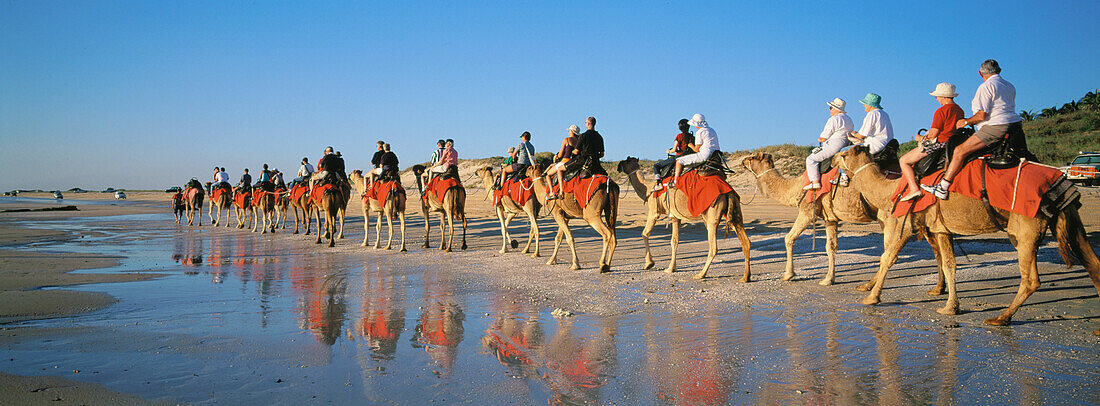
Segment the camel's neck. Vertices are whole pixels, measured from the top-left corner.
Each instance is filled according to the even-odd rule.
[[[533,179],[533,188],[534,194],[536,198],[540,205],[545,206],[547,203],[546,196],[547,198],[547,189],[546,176],[541,176]]]
[[[850,175],[853,186],[857,188],[866,201],[873,206],[877,208],[887,208],[892,206],[891,195],[895,190],[900,179],[896,180],[888,179],[881,171],[877,165],[870,164],[857,172]]]
[[[483,183],[483,187],[486,191],[487,196],[492,194],[493,188],[495,183],[493,175],[488,173],[484,173],[481,177]]]
[[[424,190],[421,177],[422,173],[415,173],[414,171],[414,177],[416,181],[417,185],[417,188],[420,193],[424,193]]]
[[[637,195],[641,198],[643,202],[647,201],[649,194],[648,188],[641,179],[640,170],[636,170],[628,174],[628,179]]]
[[[778,173],[774,168],[770,168],[760,175],[757,179],[758,186],[763,194],[767,197],[780,203],[789,206],[797,206],[802,190],[801,178],[785,178]]]
[[[365,187],[364,182],[366,178],[364,176],[356,174],[357,173],[349,174],[349,180],[351,184],[356,191],[356,192],[361,194],[365,191]]]

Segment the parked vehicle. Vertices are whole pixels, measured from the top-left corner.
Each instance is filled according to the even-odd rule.
[[[115,197],[115,199],[126,199],[126,196],[124,192],[122,191],[116,191],[114,195]]]
[[[63,196],[61,192],[59,191],[54,191],[53,193],[53,197],[56,199],[63,199]]]
[[[180,187],[176,186],[172,187],[171,187],[165,190],[166,193],[176,193],[181,191],[182,190]]]
[[[1100,152],[1081,151],[1079,155],[1072,160],[1068,165],[1060,168],[1070,181],[1093,186],[1100,186]]]
[[[112,193],[116,191],[114,188],[108,188],[102,191],[104,193]]]

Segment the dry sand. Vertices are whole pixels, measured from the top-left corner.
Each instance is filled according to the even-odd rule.
[[[705,259],[706,240],[701,225],[690,225],[683,230],[678,274],[657,271],[667,264],[669,231],[661,224],[651,237],[658,270],[642,271],[642,245],[639,235],[647,214],[640,200],[624,181],[618,230],[620,242],[611,274],[601,275],[594,272],[600,246],[595,232],[575,219],[573,223],[583,270],[568,271],[568,249],[563,245],[558,267],[543,265],[551,253],[555,226],[546,216],[541,217],[542,258],[532,259],[516,253],[498,254],[501,242],[498,222],[472,170],[485,165],[484,161],[464,162],[462,173],[468,188],[469,250],[450,254],[420,249],[425,234],[412,175],[405,175],[410,197],[408,237],[410,254],[389,253],[409,263],[446,262],[466,279],[516,290],[533,300],[579,312],[599,314],[624,314],[639,306],[666,306],[670,311],[691,313],[693,302],[763,303],[795,306],[805,300],[823,301],[822,309],[853,305],[864,295],[852,288],[872,276],[882,244],[877,224],[842,224],[837,286],[819,286],[815,282],[824,272],[823,231],[818,229],[817,250],[809,253],[809,236],[803,236],[796,249],[797,282],[780,282],[783,264],[782,239],[795,216],[794,208],[781,206],[757,194],[743,174],[732,179],[743,199],[746,224],[753,245],[753,280],[751,284],[737,284],[742,258],[735,239],[721,241],[719,257],[707,281],[690,279]],[[73,274],[73,270],[107,268],[117,264],[118,258],[39,251],[40,243],[81,237],[64,231],[33,229],[35,219],[169,212],[170,194],[155,192],[133,192],[127,205],[76,203],[80,211],[0,213],[0,323],[73,314],[109,306],[114,299],[99,293],[40,289],[40,287],[141,280],[156,276],[146,273]],[[942,305],[943,297],[930,297],[923,293],[934,284],[934,263],[924,241],[910,243],[887,283],[882,306],[864,308],[869,312],[893,312],[934,322],[978,324],[1002,309],[1010,300],[1019,282],[1014,252],[1003,234],[961,238],[972,262],[959,256],[960,296],[963,314],[953,317],[940,316],[932,310]],[[1046,322],[1049,337],[1087,337],[1096,326],[1097,297],[1080,265],[1069,271],[1056,262],[1051,239],[1039,253],[1044,284],[1016,316],[1015,322]],[[136,401],[94,385],[76,384],[59,378],[0,375],[0,386],[5,394],[22,393],[17,403],[54,401],[55,389],[23,393],[33,387],[67,387],[64,397],[91,403]],[[333,252],[377,256],[379,252],[358,247],[362,237],[361,202],[351,202],[345,236]],[[1100,190],[1084,187],[1081,213],[1094,248],[1100,243]],[[7,202],[0,197],[0,209],[50,207],[54,202]],[[512,237],[523,244],[528,226],[522,217],[512,222]],[[93,193],[67,196],[74,199],[112,200],[109,194]],[[438,229],[432,229],[433,246],[438,246]],[[277,238],[304,239],[284,232]],[[26,193],[23,197],[49,197]],[[215,232],[243,232],[221,229]]]

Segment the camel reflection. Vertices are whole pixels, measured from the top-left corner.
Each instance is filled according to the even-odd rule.
[[[550,404],[566,404],[599,403],[599,391],[607,383],[607,379],[612,373],[617,361],[616,339],[618,319],[614,317],[602,319],[594,336],[580,336],[575,331],[576,317],[565,317],[558,320],[558,329],[543,351],[547,372],[542,375],[552,393]]]
[[[426,274],[424,282],[424,305],[411,339],[413,348],[423,348],[436,364],[440,366],[440,370],[432,371],[441,376],[449,376],[453,370],[459,343],[463,340],[465,315],[453,291],[453,282],[438,279],[440,274]]]
[[[399,337],[405,326],[404,297],[403,285],[396,285],[392,270],[376,268],[365,270],[362,294],[361,316],[357,321],[356,334],[366,340],[373,358],[377,360],[392,360],[396,351]]]
[[[340,336],[347,309],[345,302],[345,294],[347,287],[347,278],[343,272],[330,273],[325,270],[333,270],[332,264],[319,264],[318,268],[292,268],[291,273],[292,285],[299,296],[300,328],[307,329],[313,332],[318,341],[327,345],[333,345]]]
[[[504,295],[503,299],[494,303],[492,307],[498,315],[486,331],[486,335],[481,339],[482,345],[492,353],[501,364],[508,368],[512,376],[526,379],[538,376],[538,357],[535,353],[542,345],[544,334],[538,319],[538,309],[532,304],[520,304],[527,302],[517,295]]]
[[[739,366],[729,351],[736,348],[723,345],[722,339],[729,336],[728,332],[723,335],[723,323],[733,324],[712,311],[707,311],[706,316],[688,319],[681,317],[673,317],[667,332],[657,333],[656,319],[647,320],[647,346],[650,352],[648,361],[649,371],[655,382],[656,397],[661,403],[683,405],[699,405],[724,404],[728,402],[734,383],[729,370]],[[668,341],[665,345],[657,344],[658,336]]]

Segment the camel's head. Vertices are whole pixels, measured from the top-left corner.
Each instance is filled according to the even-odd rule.
[[[350,176],[357,177],[362,177],[363,173],[362,170],[358,169],[354,169],[350,174]]]
[[[417,164],[412,167],[413,174],[417,176],[415,177],[420,177],[424,172],[426,169],[425,165]]]
[[[867,146],[863,145],[856,145],[834,156],[833,162],[838,167],[847,171],[862,167],[865,164],[873,162],[873,158]]]
[[[774,162],[771,154],[758,152],[742,159],[742,166],[754,173],[759,174],[770,169],[774,168]]]
[[[534,179],[542,175],[545,170],[545,166],[539,163],[535,163],[531,165],[526,169],[526,175],[530,178]]]
[[[478,177],[483,179],[488,178],[492,178],[493,174],[493,170],[491,166],[487,166],[477,169],[475,173]]]
[[[617,172],[624,173],[628,174],[637,171],[640,167],[638,163],[638,158],[629,156],[624,160],[619,162],[617,166]]]

